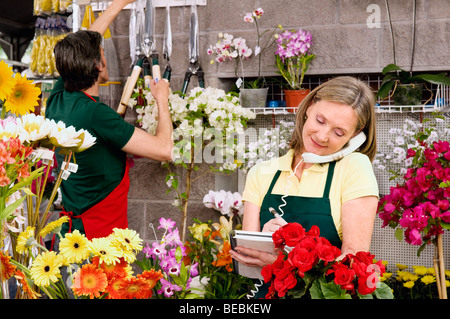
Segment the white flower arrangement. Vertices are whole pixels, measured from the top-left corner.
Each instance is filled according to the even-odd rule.
[[[233,161],[227,161],[226,159],[235,158],[237,152],[241,149],[233,135],[238,134],[243,134],[247,121],[256,117],[254,113],[240,105],[239,98],[234,94],[225,92],[224,90],[210,87],[203,89],[198,87],[191,90],[185,98],[176,93],[171,92],[169,96],[169,109],[174,126],[174,138],[175,142],[174,153],[180,159],[190,161],[191,157],[187,155],[193,147],[195,152],[199,151],[207,144],[216,151],[215,158],[221,155],[224,160],[216,162],[218,171],[234,171],[238,165]],[[151,134],[155,134],[158,121],[158,111],[155,101],[148,88],[144,88],[142,93],[147,103],[145,106],[137,105],[137,97],[140,91],[136,90],[134,96],[130,102],[130,106],[136,108],[139,126]],[[192,137],[196,140],[191,142]]]
[[[294,121],[280,121],[278,126],[270,129],[266,129],[261,132],[257,141],[251,142],[246,145],[244,156],[244,162],[241,168],[245,173],[253,166],[258,163],[284,155],[290,148],[290,141],[295,125]]]

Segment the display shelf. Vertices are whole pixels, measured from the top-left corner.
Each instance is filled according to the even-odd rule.
[[[436,107],[433,105],[412,105],[408,106],[388,105],[384,105],[382,106],[379,105],[375,106],[375,113],[414,113],[418,112],[425,113],[430,113],[436,111],[446,112],[449,111],[449,106],[441,107]],[[291,107],[263,107],[259,108],[247,108],[257,115],[295,115],[295,108]]]

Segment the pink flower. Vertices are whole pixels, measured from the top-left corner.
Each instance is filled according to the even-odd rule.
[[[412,245],[421,245],[422,243],[422,239],[420,233],[417,229],[413,228],[415,229],[407,229],[405,232],[405,237],[406,235],[405,241]]]
[[[439,142],[434,142],[433,145],[434,148],[437,153],[445,153],[449,151],[450,151],[450,143],[447,141],[437,141]]]

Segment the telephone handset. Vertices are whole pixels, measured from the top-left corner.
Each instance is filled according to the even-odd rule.
[[[366,140],[366,136],[363,131],[359,133],[359,134],[349,140],[346,147],[343,148],[339,151],[335,153],[328,155],[322,156],[312,153],[303,153],[302,156],[304,162],[309,163],[325,163],[329,162],[336,161],[348,155],[358,149]]]

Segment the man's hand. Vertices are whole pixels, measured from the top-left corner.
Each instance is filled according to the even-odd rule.
[[[134,0],[114,0],[109,6],[92,24],[88,30],[99,32],[102,36],[109,26],[114,20],[123,8],[127,5],[136,1]]]

